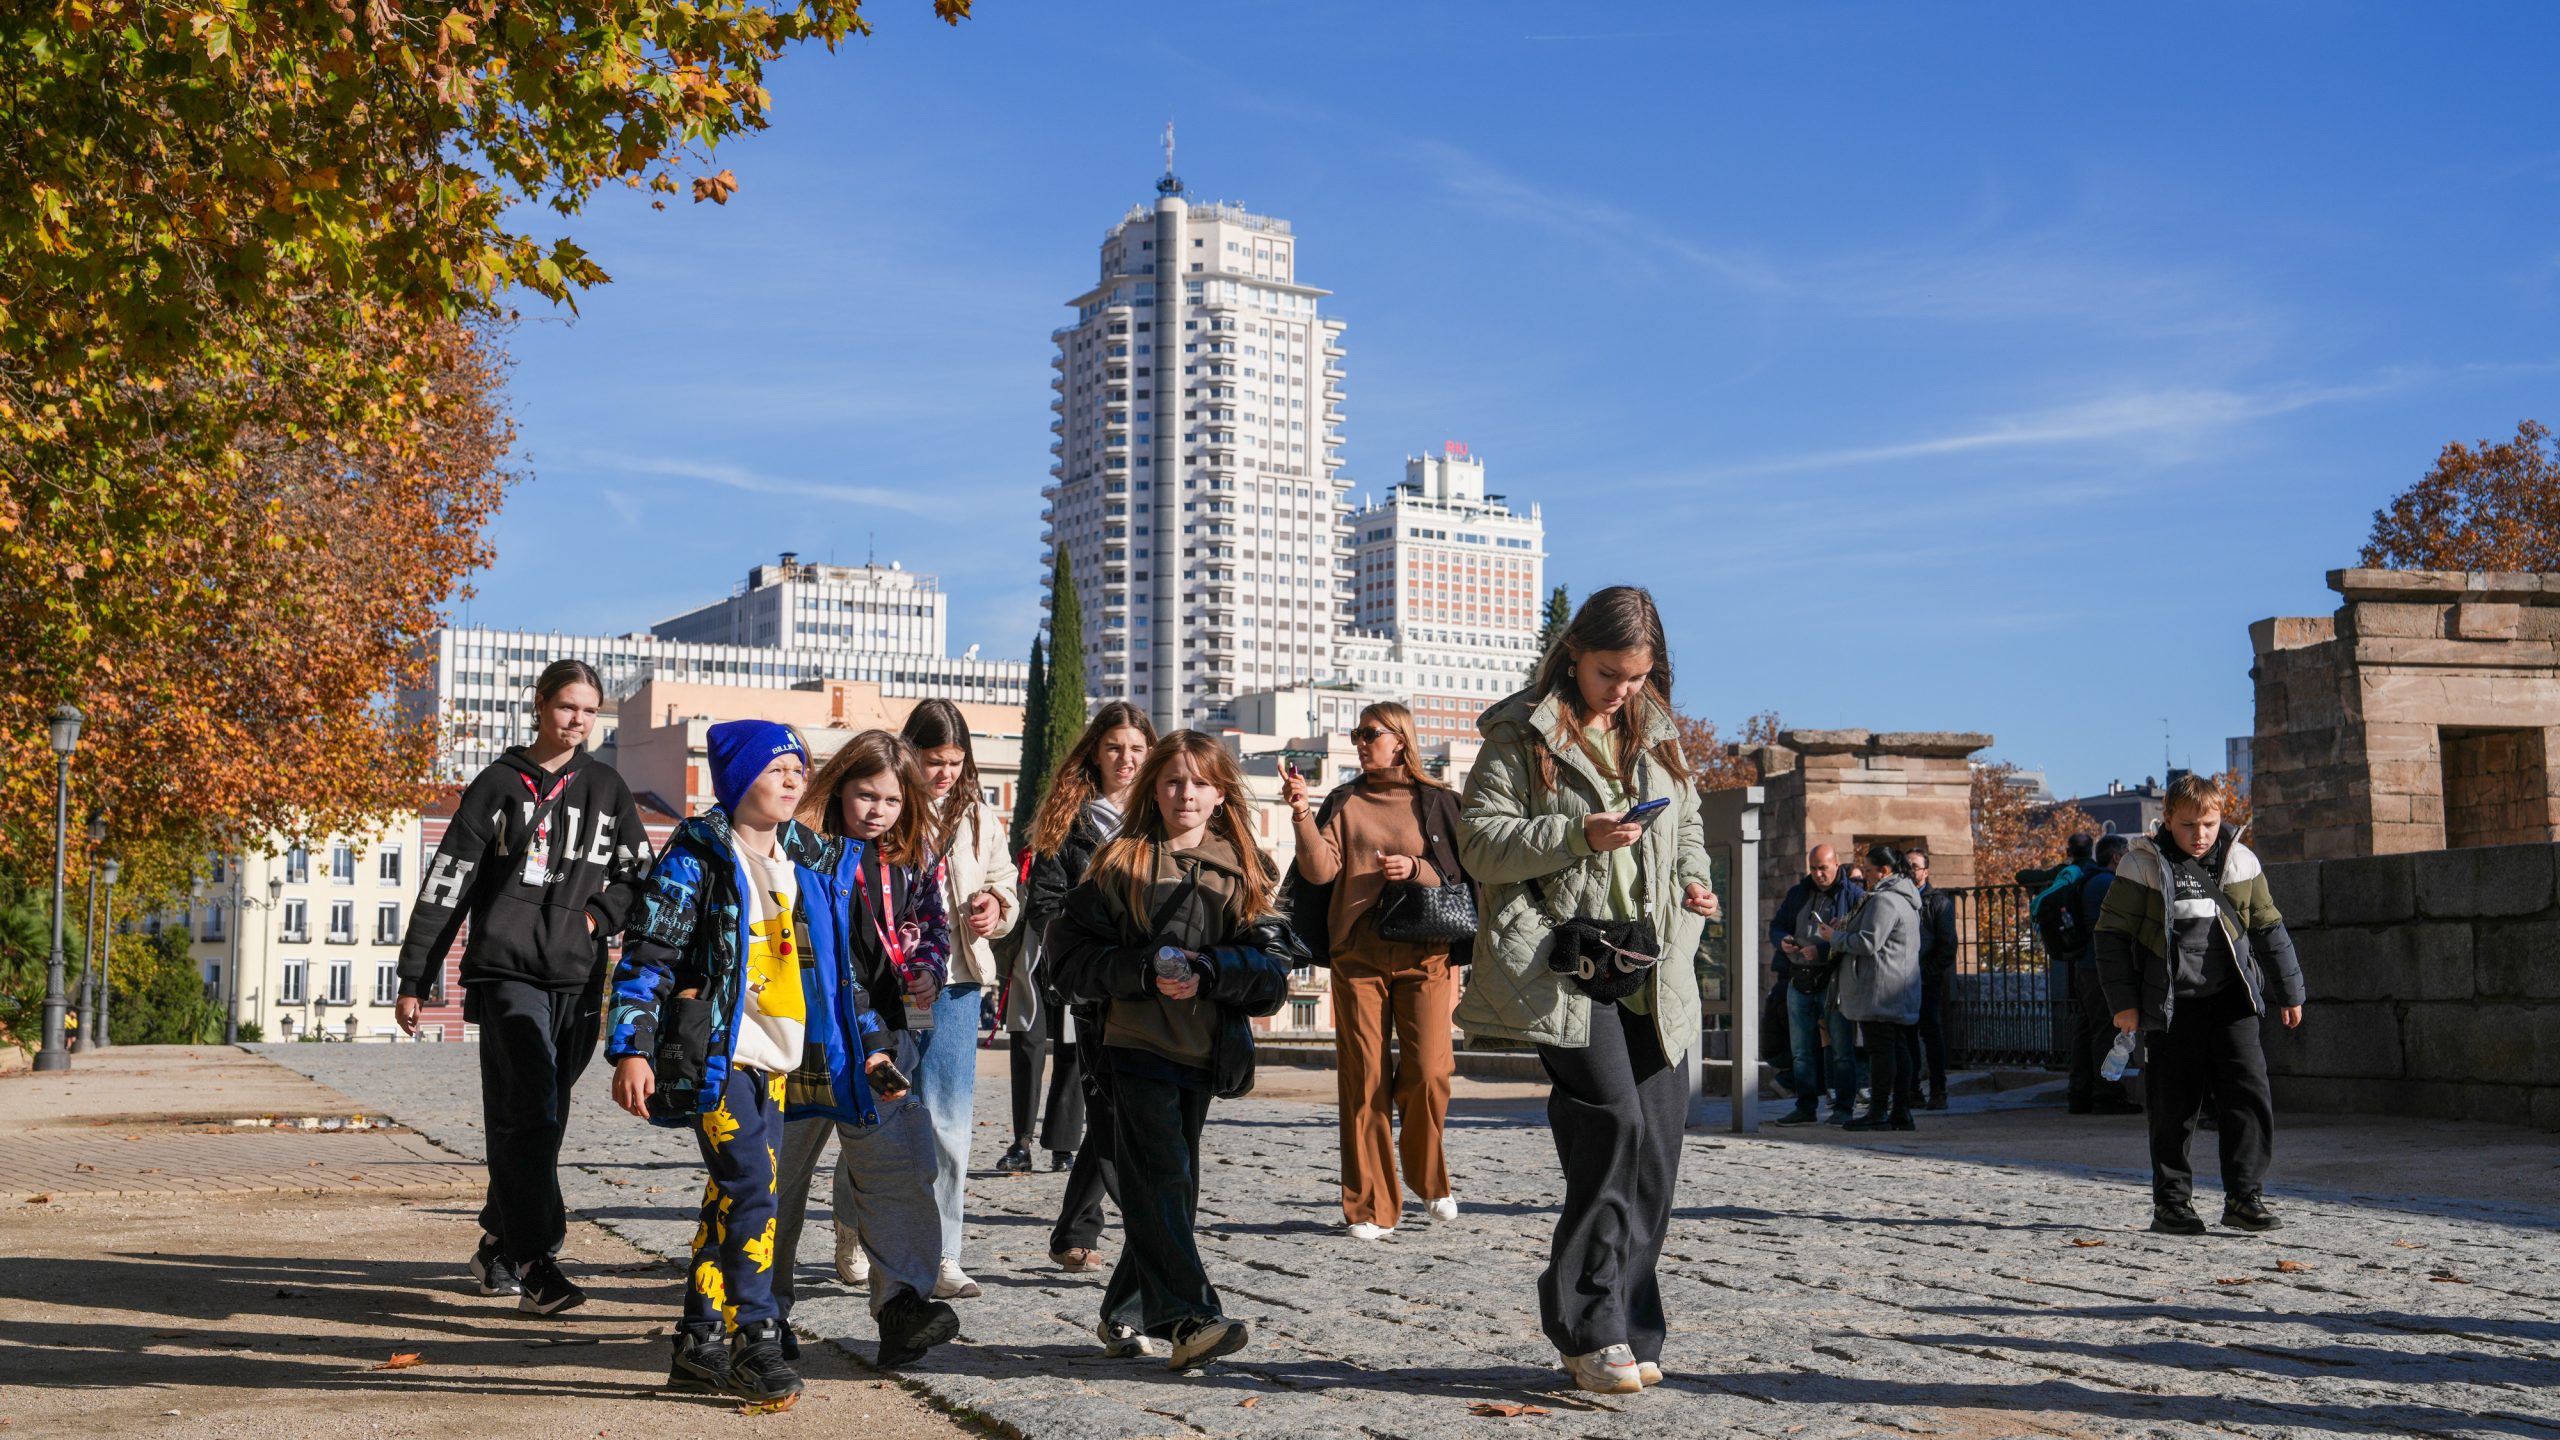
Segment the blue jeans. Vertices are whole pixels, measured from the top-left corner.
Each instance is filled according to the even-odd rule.
[[[933,1008],[933,1030],[912,1032],[917,1044],[917,1095],[929,1116],[935,1138],[934,1199],[941,1218],[941,1257],[956,1262],[961,1253],[963,1192],[974,1120],[974,1091],[981,985],[946,985]]]
[[[1853,1109],[1861,1080],[1854,1044],[1854,1028],[1827,995],[1809,995],[1790,986],[1787,993],[1790,1038],[1798,1111],[1813,1111],[1825,1086],[1826,1070],[1836,1109]],[[1832,1039],[1826,1057],[1816,1027],[1826,1025]]]

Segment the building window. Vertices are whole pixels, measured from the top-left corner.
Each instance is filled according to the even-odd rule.
[[[343,1005],[352,1004],[352,962],[344,959],[336,959],[329,962],[327,998],[328,1003]]]
[[[196,937],[201,940],[219,940],[224,937],[223,922],[223,908],[220,903],[216,902],[207,905],[202,932]]]
[[[377,923],[375,941],[379,944],[397,944],[401,939],[401,925],[400,906],[396,903],[384,903],[377,906]]]
[[[285,881],[290,884],[303,884],[309,881],[309,852],[304,847],[296,846],[288,850],[285,857]]]
[[[391,1004],[398,999],[399,982],[396,964],[387,962],[376,965],[373,999],[374,1004]]]
[[[307,998],[307,960],[297,958],[284,960],[283,965],[279,999],[286,1003],[303,1003]]]
[[[281,913],[281,938],[288,943],[306,943],[308,938],[307,901],[297,899],[283,902]]]
[[[355,856],[351,846],[341,843],[332,847],[330,858],[329,871],[332,882],[339,884],[353,884],[355,877]]]
[[[384,846],[378,854],[377,861],[378,881],[387,885],[399,885],[402,881],[402,850],[397,844]]]
[[[1317,1016],[1317,1002],[1310,999],[1291,1000],[1291,1021],[1293,1029],[1310,1030],[1316,1028]]]
[[[333,944],[354,944],[354,903],[350,901],[337,901],[330,904],[327,940]]]

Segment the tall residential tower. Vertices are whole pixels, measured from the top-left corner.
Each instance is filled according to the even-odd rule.
[[[1170,167],[1153,207],[1135,206],[1102,240],[1098,283],[1074,298],[1075,323],[1056,331],[1051,482],[1045,487],[1043,585],[1057,546],[1066,546],[1084,618],[1087,674],[1093,693],[1140,704],[1160,730],[1229,720],[1235,695],[1322,677],[1334,670],[1333,637],[1350,619],[1341,464],[1342,322],[1321,313],[1328,292],[1298,283],[1298,242],[1288,223],[1223,203],[1191,204]]]

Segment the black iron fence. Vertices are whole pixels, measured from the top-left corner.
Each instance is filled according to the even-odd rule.
[[[2010,884],[1946,890],[1954,904],[1959,954],[1944,996],[1945,1037],[1951,1065],[1966,1067],[1997,1065],[2058,1067],[2066,1064],[2073,1004],[2069,964],[2049,957],[2035,931],[2029,909],[2032,896],[2021,886]]]

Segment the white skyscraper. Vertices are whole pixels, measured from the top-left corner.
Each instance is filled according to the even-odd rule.
[[[1103,238],[1098,284],[1072,299],[1075,323],[1055,331],[1055,413],[1042,583],[1057,545],[1066,546],[1082,608],[1088,681],[1095,694],[1139,703],[1159,729],[1227,721],[1234,695],[1321,677],[1333,671],[1333,636],[1349,620],[1340,446],[1342,323],[1320,313],[1327,292],[1298,283],[1297,241],[1287,223],[1220,202],[1191,206],[1172,171],[1169,163],[1154,207],[1136,206]]]

